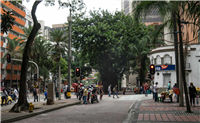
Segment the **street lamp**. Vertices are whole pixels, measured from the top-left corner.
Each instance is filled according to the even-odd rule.
[[[69,27],[69,36],[68,49],[68,78],[69,88],[71,88],[71,24],[72,20],[71,15],[71,8],[70,10],[70,16],[66,19],[68,19]]]

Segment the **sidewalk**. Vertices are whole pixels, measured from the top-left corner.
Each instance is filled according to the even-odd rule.
[[[34,109],[32,113],[27,112],[15,113],[9,113],[9,111],[12,107],[13,105],[8,106],[2,111],[1,112],[1,122],[3,123],[12,122],[27,118],[35,116],[41,114],[56,110],[67,107],[68,106],[77,105],[75,104],[80,104],[81,102],[75,98],[71,98],[73,99],[64,99],[56,101],[54,105],[43,105],[46,103],[42,102],[36,102],[32,103],[34,104]]]
[[[131,109],[128,114],[129,115],[131,115],[130,118],[127,123],[175,123],[179,122],[184,123],[191,123],[195,122],[199,123],[200,121],[200,104],[196,105],[198,104],[194,105],[197,107],[191,107],[192,112],[195,112],[193,113],[186,113],[186,104],[184,104],[184,107],[179,107],[179,103],[176,103],[176,99],[173,99],[173,100],[172,104],[169,99],[166,99],[165,102],[156,102],[152,99],[148,100],[145,100],[139,101],[133,105]],[[199,100],[200,102],[200,99]]]

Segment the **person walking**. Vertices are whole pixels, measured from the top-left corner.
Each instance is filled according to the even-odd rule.
[[[142,94],[143,93],[143,89],[141,85],[140,87],[140,94]]]
[[[91,86],[88,86],[87,88],[88,92],[87,101],[89,104],[90,102],[89,103],[90,95],[92,92]]]
[[[1,102],[2,100],[1,105],[2,107],[4,104],[4,100],[5,102],[5,107],[7,104],[7,99],[8,95],[6,93],[4,88],[3,91],[3,92],[1,96]]]
[[[158,89],[157,84],[158,86],[158,82],[156,82],[154,86],[154,93],[155,103],[157,100],[158,94],[157,93]]]
[[[175,83],[173,87],[173,91],[174,90],[177,88],[177,84]],[[174,94],[174,98],[177,99],[177,96],[175,92]]]
[[[119,98],[118,95],[117,91],[118,93],[117,89],[118,91],[117,86],[117,84],[113,89],[113,99],[116,94],[117,98]]]
[[[149,86],[148,87],[147,83],[145,83],[144,88],[145,95],[147,98],[148,94],[148,90]]]
[[[151,91],[153,95],[153,100],[155,98],[154,95],[155,97],[154,92],[154,83],[153,81]]]
[[[37,103],[38,101],[37,90],[34,88],[33,94],[34,98],[34,103],[37,98]]]
[[[87,88],[85,88],[83,93],[83,97],[84,101],[83,104],[87,104],[87,100],[88,92]]]
[[[171,88],[171,82],[170,80],[167,87],[167,91],[169,91]]]
[[[65,87],[65,91],[64,92],[66,100],[67,98],[67,93],[68,85],[66,83]]]
[[[192,101],[193,103],[194,108],[195,106],[195,98],[197,94],[197,92],[195,87],[191,81],[189,88],[190,102],[191,107],[192,105]]]
[[[100,90],[100,101],[102,99],[104,92],[103,91],[103,87],[101,87]]]
[[[110,98],[111,92],[111,83],[108,87],[109,96]]]
[[[14,88],[14,92],[17,100],[18,99],[18,95],[17,97],[18,91],[17,92],[16,88]]]
[[[44,95],[45,95],[44,102],[47,98],[47,91],[45,90]]]

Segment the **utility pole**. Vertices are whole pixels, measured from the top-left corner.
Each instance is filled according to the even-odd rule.
[[[71,13],[71,8],[70,11],[70,16],[68,17],[69,29],[69,36],[68,49],[68,77],[69,89],[71,89],[71,20],[72,22]]]
[[[58,86],[59,96],[59,100],[61,100],[61,66],[59,61],[59,79]],[[61,57],[62,57],[60,52],[60,59],[61,61]]]

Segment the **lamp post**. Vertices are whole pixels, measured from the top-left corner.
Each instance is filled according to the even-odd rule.
[[[71,8],[70,10],[70,16],[66,19],[68,19],[69,27],[69,36],[68,49],[68,78],[69,88],[71,88],[71,24],[72,20],[71,15]]]

